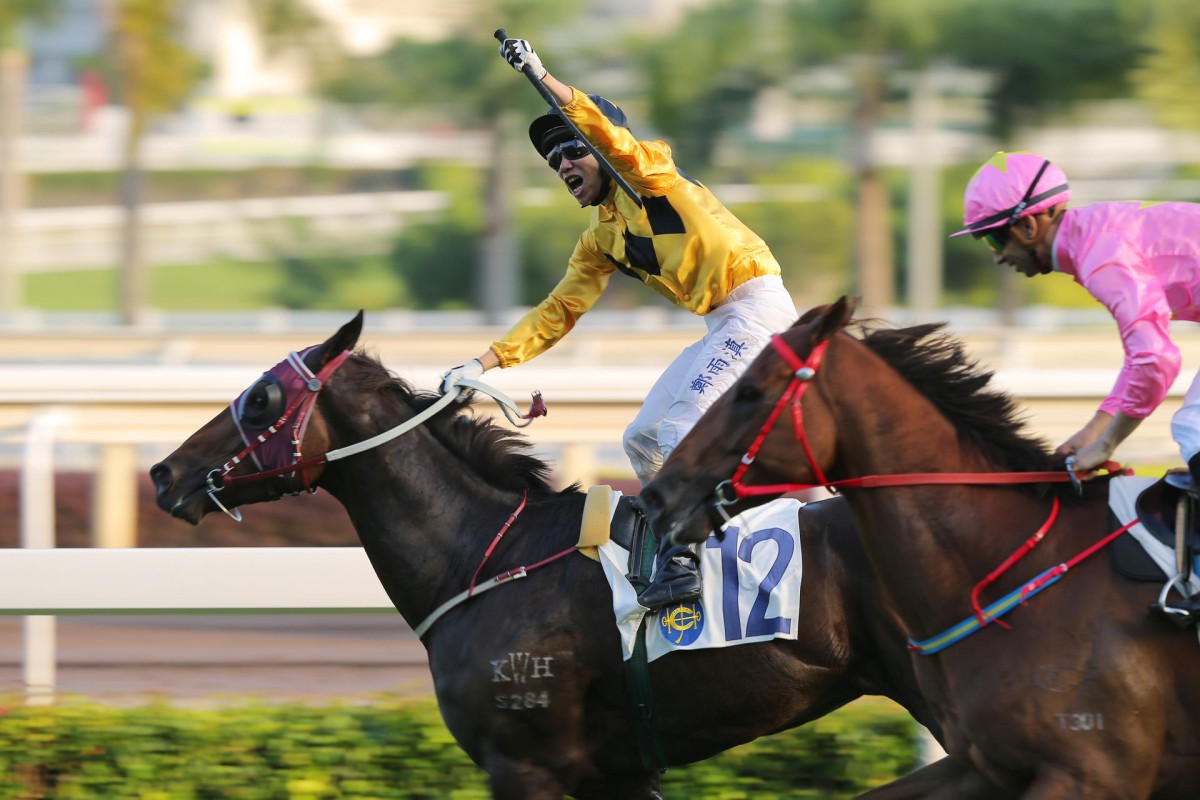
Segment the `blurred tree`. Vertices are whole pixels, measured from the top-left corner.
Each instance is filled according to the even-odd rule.
[[[990,129],[1003,149],[1022,149],[1019,143],[1010,144],[1016,132],[1044,121],[1048,114],[1065,114],[1079,101],[1126,96],[1131,92],[1133,75],[1150,54],[1143,32],[1148,29],[1150,6],[1147,0],[1013,0],[1001,6],[986,0],[972,0],[956,5],[944,19],[940,44],[947,54],[966,66],[987,70],[994,78],[988,94]],[[1010,270],[999,271],[1001,318],[1011,324],[1018,304],[1018,275]],[[978,265],[991,276],[995,274],[988,261],[979,260]],[[1180,6],[1195,6],[1185,1]]]
[[[1200,50],[1196,47],[1200,39],[1200,5],[1193,0],[1150,0],[1150,17],[1145,40],[1152,48],[1140,67],[1133,72],[1133,81],[1139,95],[1147,100],[1153,107],[1157,120],[1166,127],[1200,131]]]
[[[852,80],[852,132],[848,159],[854,178],[856,201],[856,285],[865,307],[877,312],[894,305],[894,275],[889,200],[871,140],[880,123],[890,72],[922,64],[935,51],[937,20],[951,0],[911,0],[905,3],[871,0],[722,0],[695,11],[673,34],[646,55],[654,122],[670,138],[680,157],[698,171],[710,162],[717,142],[729,127],[746,119],[759,91],[788,77],[797,67],[841,63]]]
[[[1110,96],[1128,89],[1127,76],[1145,51],[1138,39],[1148,1],[1194,7],[1188,0],[1019,0],[999,5],[987,0],[913,0],[901,4],[884,0],[719,0],[694,11],[678,30],[655,44],[646,57],[654,122],[693,171],[705,169],[721,136],[747,116],[756,93],[802,68],[838,64],[850,78],[851,104],[848,161],[855,183],[856,288],[865,306],[878,312],[894,304],[896,281],[889,195],[872,141],[882,123],[884,103],[907,89],[893,80],[946,58],[990,72],[995,77],[989,97],[991,131],[1003,142],[1018,125],[1090,97]],[[1180,87],[1188,85],[1177,63]],[[1178,39],[1180,49],[1195,40]]]
[[[789,30],[797,60],[804,65],[839,62],[851,77],[852,94],[851,133],[848,162],[854,178],[856,203],[855,238],[856,283],[864,308],[877,314],[895,305],[896,277],[889,194],[877,157],[874,139],[882,121],[885,100],[896,87],[889,85],[889,77],[896,72],[922,69],[937,52],[940,23],[951,0],[911,0],[902,4],[881,0],[797,0],[788,5]]]
[[[465,127],[481,129],[487,137],[487,175],[482,188],[485,214],[480,231],[475,305],[484,309],[488,322],[500,323],[515,304],[520,289],[516,232],[512,214],[517,192],[523,183],[514,149],[523,138],[526,121],[546,107],[539,94],[497,56],[499,43],[491,36],[494,30],[505,27],[511,35],[529,39],[552,71],[566,60],[546,34],[552,24],[569,18],[582,4],[581,0],[501,0],[497,3],[477,0],[478,10],[472,19],[489,21],[438,42],[398,41],[380,57],[360,60],[325,86],[330,97],[347,102],[380,102],[400,108],[434,105],[446,119]],[[428,264],[429,270],[445,270],[445,262]],[[414,298],[422,295],[412,287]]]
[[[1020,127],[1042,122],[1048,113],[1063,113],[1082,100],[1128,96],[1133,72],[1150,53],[1142,34],[1150,22],[1148,0],[1011,0],[1001,6],[987,0],[956,3],[945,16],[940,41],[942,50],[961,64],[989,71],[995,77],[988,98],[992,134],[1005,144]],[[1180,6],[1196,6],[1185,1]]]
[[[147,282],[142,243],[142,198],[144,187],[142,160],[142,140],[149,124],[154,117],[175,109],[185,100],[199,74],[199,63],[180,43],[179,0],[119,0],[110,10],[116,87],[127,112],[127,122],[122,145],[122,176],[120,194],[124,217],[121,240],[119,307],[121,322],[135,325],[146,308]]]
[[[26,81],[28,57],[21,43],[21,28],[25,23],[49,21],[61,8],[63,0],[4,0],[0,5],[0,313],[14,311],[19,305],[19,278],[16,267],[16,216],[23,204],[22,178],[17,160],[16,143],[24,127],[24,89]]]
[[[121,200],[124,211],[121,257],[120,317],[125,324],[136,324],[144,310],[147,296],[146,268],[143,255],[141,209],[144,186],[142,163],[142,141],[152,120],[181,106],[202,74],[202,62],[182,44],[184,0],[116,0],[108,9],[113,40],[112,57],[109,67],[118,94],[127,111],[128,120],[123,145]],[[318,78],[323,78],[336,62],[337,51],[326,25],[305,0],[245,0],[247,10],[258,27],[268,54],[283,54],[304,59]]]
[[[719,139],[731,129],[746,121],[759,90],[776,78],[783,64],[783,54],[764,52],[764,45],[779,38],[761,36],[763,27],[758,21],[772,14],[772,4],[756,0],[723,0],[694,10],[683,23],[665,38],[642,38],[632,46],[640,53],[648,84],[651,123],[670,141],[676,162],[689,173],[700,173],[711,165]]]

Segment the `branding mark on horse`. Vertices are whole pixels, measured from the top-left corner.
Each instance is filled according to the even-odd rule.
[[[693,602],[665,606],[659,611],[659,629],[664,638],[676,646],[686,646],[692,644],[700,636],[704,626],[704,618],[700,605]]]
[[[503,658],[491,660],[492,676],[491,683],[510,683],[521,687],[530,682],[555,678],[552,668],[554,656],[539,656],[526,652],[510,652]],[[546,690],[498,694],[493,698],[497,709],[518,711],[548,708],[551,704],[550,693]]]
[[[554,677],[552,670],[553,657],[547,656],[538,656],[525,652],[510,652],[506,658],[491,660],[492,674],[491,682],[496,683],[508,682],[524,685],[527,681],[545,679]]]

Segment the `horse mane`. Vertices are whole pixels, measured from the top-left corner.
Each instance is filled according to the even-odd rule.
[[[489,419],[480,419],[459,413],[464,407],[452,405],[426,422],[426,427],[442,444],[461,458],[482,480],[499,489],[510,491],[528,491],[533,494],[546,495],[557,493],[549,481],[552,470],[548,464],[527,452],[532,445],[522,433],[499,427]],[[436,392],[418,390],[386,368],[377,357],[358,350],[351,355],[352,360],[365,368],[356,371],[352,378],[358,392],[391,396],[395,401],[411,407],[418,413],[433,405],[442,396]],[[578,490],[575,484],[566,491]]]
[[[1057,468],[1046,442],[1026,433],[1026,424],[1013,397],[990,385],[994,374],[966,355],[962,340],[943,331],[946,323],[929,323],[903,328],[886,328],[860,322],[861,340],[867,347],[887,362],[916,389],[934,404],[955,427],[960,438],[974,446],[999,471],[1043,471]]]

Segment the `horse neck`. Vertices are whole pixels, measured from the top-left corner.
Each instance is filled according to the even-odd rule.
[[[1036,500],[1016,487],[950,485],[845,489],[865,548],[892,603],[909,626],[933,613],[940,620],[947,608],[959,608],[976,584],[1045,522],[1051,502]],[[874,475],[936,472],[969,473],[992,471],[981,455],[961,443],[956,430],[931,401],[865,347],[856,343],[870,363],[865,366],[851,358],[827,359],[826,369],[838,364],[829,396],[836,399],[837,458],[838,472],[831,479]]]
[[[441,602],[466,588],[492,537],[509,514],[513,513],[522,500],[521,493],[507,492],[485,485],[424,428],[418,428],[385,445],[327,465],[321,485],[344,506],[386,592],[406,620],[414,627]],[[349,436],[345,445],[367,438],[368,434]]]

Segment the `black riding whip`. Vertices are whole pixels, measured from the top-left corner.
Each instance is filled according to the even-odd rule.
[[[579,130],[577,126],[565,115],[551,91],[546,87],[541,79],[534,75],[530,65],[526,64],[521,71],[538,91],[553,111],[596,158],[601,168],[640,208],[644,204],[632,187]],[[509,37],[504,28],[495,31],[494,37],[503,44]]]

